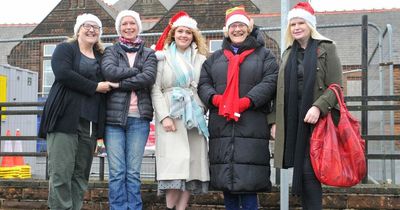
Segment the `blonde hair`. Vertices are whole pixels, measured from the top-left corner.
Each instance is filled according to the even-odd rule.
[[[308,28],[310,29],[311,33],[310,33],[312,38],[316,40],[326,40],[333,41],[328,38],[327,38],[319,33],[314,27],[312,27],[310,23],[307,22],[309,21],[304,20]],[[292,45],[295,39],[293,37],[290,30],[290,21],[289,19],[285,34],[285,48],[287,48]]]
[[[208,49],[206,44],[206,40],[199,30],[195,29],[189,29],[192,31],[193,37],[193,42],[197,45],[198,53],[203,55],[207,56],[208,52]],[[165,42],[164,46],[166,45],[170,45],[174,40],[175,42],[174,36],[175,32],[178,27],[175,27],[170,30],[166,39]]]
[[[101,54],[105,53],[104,52],[104,47],[102,42],[100,38],[99,37],[98,42],[95,43],[93,48],[95,48],[93,49]],[[78,41],[78,37],[77,35],[73,35],[73,36],[68,38],[67,41],[68,42],[73,42]]]

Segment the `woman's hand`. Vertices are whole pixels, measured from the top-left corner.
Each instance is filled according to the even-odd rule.
[[[169,118],[171,117],[168,117],[164,118],[161,122],[163,127],[166,132],[175,132],[176,130],[176,129],[173,119]]]
[[[304,122],[307,123],[314,124],[318,121],[320,114],[320,109],[318,107],[314,106],[312,106],[308,111],[304,119]]]
[[[110,82],[109,84],[111,88],[116,89],[114,88],[119,88],[119,83],[114,82]]]
[[[270,131],[270,133],[272,140],[275,140],[276,134],[276,124],[274,124],[276,123],[272,124]]]
[[[106,93],[111,90],[110,82],[106,81],[102,82],[99,82],[96,89],[96,92],[102,93]]]

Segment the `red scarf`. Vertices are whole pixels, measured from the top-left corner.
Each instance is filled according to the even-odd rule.
[[[227,85],[222,97],[221,103],[219,105],[219,115],[226,117],[228,121],[232,119],[238,121],[240,116],[239,109],[239,77],[240,65],[248,55],[252,53],[255,49],[246,50],[239,54],[234,55],[230,50],[225,49],[224,54],[229,60],[228,66],[227,79]]]

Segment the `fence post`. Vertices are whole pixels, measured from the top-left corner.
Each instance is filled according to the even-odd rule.
[[[288,169],[276,169],[280,171],[280,173],[276,173],[276,176],[279,176],[280,184],[280,209],[283,210],[288,210],[289,208],[289,178],[290,178]],[[282,0],[281,3],[281,41],[280,39],[281,55],[282,55],[285,48],[285,39],[284,39],[286,31],[285,30],[287,26],[288,22],[287,17],[289,5],[290,0]]]
[[[104,170],[105,166],[104,168],[105,162],[104,157],[100,157],[100,162],[99,173],[99,177],[100,181],[104,181]]]
[[[362,89],[362,99],[361,104],[363,108],[361,112],[361,124],[362,122],[361,128],[362,126],[361,132],[363,136],[367,136],[368,134],[368,111],[366,108],[368,104],[368,98],[367,100],[368,92],[368,16],[363,14],[362,19],[362,28],[361,41],[362,51],[361,56],[362,64],[361,62],[362,74],[362,85],[361,83]],[[368,140],[366,140],[365,148],[366,152],[365,152],[367,164],[366,165],[367,175],[363,178],[363,183],[367,183],[368,181],[368,157],[367,159],[368,151]]]

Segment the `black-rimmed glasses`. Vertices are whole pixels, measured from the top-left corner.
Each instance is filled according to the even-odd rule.
[[[99,26],[86,23],[84,24],[82,24],[82,26],[84,29],[89,31],[92,27],[94,31],[99,32],[101,28],[100,26],[99,28]]]

